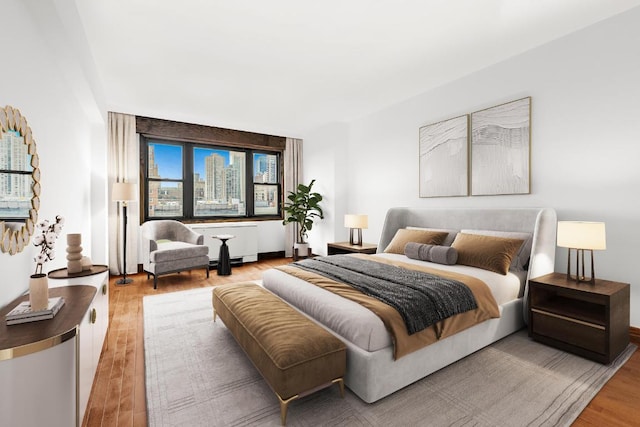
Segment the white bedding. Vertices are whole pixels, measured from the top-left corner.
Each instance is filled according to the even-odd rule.
[[[391,337],[380,318],[372,312],[356,302],[343,298],[331,292],[277,270],[267,270],[263,276],[263,283],[265,287],[357,346],[366,351],[376,351],[392,345]],[[494,296],[499,306],[510,301],[516,299],[521,286],[521,279],[515,274],[510,272],[505,276],[489,271],[467,266],[457,265],[448,266],[410,259],[403,255],[393,254],[377,254],[372,256],[401,261],[413,264],[422,265],[449,271],[454,271],[479,278],[487,284]]]

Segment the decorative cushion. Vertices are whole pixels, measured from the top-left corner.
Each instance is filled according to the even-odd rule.
[[[410,242],[438,245],[445,239],[448,233],[443,231],[442,232],[426,230],[406,229],[398,229],[393,239],[384,250],[385,253],[389,253],[404,254],[405,245]]]
[[[532,247],[533,234],[528,232],[518,232],[504,231],[486,230],[464,229],[460,231],[467,234],[477,234],[507,238],[521,239],[525,242],[521,246],[516,254],[513,258],[509,270],[526,271]]]
[[[405,255],[410,258],[442,264],[449,265],[457,264],[456,263],[458,256],[457,250],[455,248],[448,246],[441,246],[425,244],[421,244],[413,242],[410,242],[405,245]]]
[[[442,243],[439,244],[442,246],[450,246],[454,240],[459,230],[455,229],[435,228],[427,228],[423,227],[407,226],[406,229],[417,230],[423,230],[441,232],[448,232],[447,236]]]
[[[156,263],[171,261],[188,258],[195,258],[199,256],[208,255],[208,246],[202,245],[198,245],[177,241],[169,241],[164,243],[158,244],[158,249],[150,253],[150,261]]]
[[[523,239],[516,239],[474,234],[458,233],[452,245],[458,252],[458,264],[466,265],[476,267],[506,275],[513,258],[523,243]]]

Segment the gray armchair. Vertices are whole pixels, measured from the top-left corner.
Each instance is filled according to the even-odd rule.
[[[150,275],[154,275],[154,289],[157,289],[157,279],[159,275],[172,273],[199,268],[204,268],[208,279],[209,275],[209,267],[208,246],[204,245],[204,236],[197,233],[178,221],[172,220],[156,220],[144,222],[141,226],[141,233],[143,257],[143,268],[149,280]]]

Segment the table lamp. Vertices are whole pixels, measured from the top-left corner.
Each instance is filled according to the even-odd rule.
[[[368,215],[345,214],[344,226],[350,228],[350,238],[349,243],[352,245],[357,245],[362,246],[362,229],[368,228]],[[357,243],[354,237],[354,233],[357,229]]]
[[[605,225],[603,222],[559,221],[557,227],[557,246],[568,248],[567,275],[567,279],[572,279],[571,274],[571,250],[576,249],[576,273],[575,280],[578,282],[588,282],[595,283],[594,261],[593,250],[606,250],[606,244]],[[584,268],[584,251],[589,251],[591,255],[591,278],[585,277]]]

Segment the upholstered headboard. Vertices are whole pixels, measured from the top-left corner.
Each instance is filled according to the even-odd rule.
[[[471,208],[435,208],[431,209],[397,207],[388,210],[377,251],[382,252],[394,236],[397,230],[408,226],[450,229],[476,229],[506,231],[528,232],[533,233],[533,240],[525,290],[525,313],[527,309],[526,299],[529,278],[533,278],[553,272],[555,259],[557,218],[555,210],[551,208],[511,208],[493,209]]]

